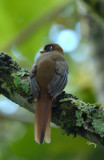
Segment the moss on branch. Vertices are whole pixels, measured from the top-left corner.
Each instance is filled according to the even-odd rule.
[[[83,102],[78,98],[70,94],[66,94],[65,92],[61,92],[63,93],[57,97],[54,101],[53,103],[52,114],[52,122],[61,127],[64,132],[64,133],[68,135],[73,134],[74,136],[79,135],[93,142],[102,146],[104,146],[104,120],[103,111],[101,105],[97,104],[91,104]],[[2,53],[0,53],[0,94],[2,94],[11,100],[30,111],[33,112],[35,111],[35,103],[33,99],[33,97],[30,91],[30,81],[29,72],[26,70],[20,67],[9,55]]]
[[[29,73],[26,69],[21,68],[8,54],[4,54],[3,52],[1,53],[0,54],[0,93],[2,94],[13,101],[21,106],[24,106],[24,102],[26,106],[27,109],[29,105],[30,106],[30,103],[34,104],[33,103],[33,97],[30,91],[30,87],[29,87],[30,82]],[[35,107],[29,107],[30,111],[34,111],[34,109]],[[23,104],[23,105],[21,104],[22,102]]]

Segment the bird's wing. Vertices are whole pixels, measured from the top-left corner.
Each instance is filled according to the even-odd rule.
[[[67,64],[64,68],[64,73],[63,71],[63,67],[62,65],[62,70],[60,69],[61,65],[59,67],[59,62],[57,66],[57,64],[55,64],[55,73],[53,78],[49,84],[48,85],[48,90],[51,96],[56,96],[60,94],[62,92],[66,85],[68,80],[68,66]]]
[[[30,87],[31,91],[36,98],[37,96],[38,98],[39,94],[40,89],[36,79],[36,67],[38,66],[35,65],[34,64],[30,73],[31,83],[30,82]]]

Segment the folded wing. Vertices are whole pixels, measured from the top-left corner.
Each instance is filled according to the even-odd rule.
[[[55,69],[55,72],[54,76],[50,83],[48,84],[48,88],[49,92],[52,97],[55,96],[60,95],[58,94],[62,94],[61,93],[65,87],[67,83],[68,79],[68,67],[66,68],[65,69],[64,73],[60,74],[62,73],[58,72],[58,69],[57,66],[54,68],[57,68],[57,69]]]
[[[36,66],[33,66],[33,70],[32,68],[30,75],[31,79],[30,87],[31,91],[35,97],[38,97],[39,95],[40,88],[37,82],[36,77]]]

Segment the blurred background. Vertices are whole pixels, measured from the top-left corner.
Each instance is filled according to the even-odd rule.
[[[65,89],[65,91],[74,95],[82,99],[83,101],[91,103],[101,103],[104,107],[104,36],[104,0],[67,0],[40,0],[36,1],[32,0],[27,1],[23,0],[13,1],[15,0],[0,0],[0,51],[4,51],[13,57],[21,66],[27,68],[29,71],[37,57],[40,55],[39,50],[43,48],[45,44],[50,43],[58,43],[63,49],[67,60],[69,65],[69,79],[68,84]],[[44,160],[104,160],[104,149],[91,143],[84,139],[80,137],[76,137],[75,139],[71,136],[62,135],[61,129],[52,124],[52,135],[51,133],[52,140],[51,144],[38,145],[34,140],[34,115],[28,111],[20,107],[6,98],[0,95],[0,160],[33,160],[35,159]]]

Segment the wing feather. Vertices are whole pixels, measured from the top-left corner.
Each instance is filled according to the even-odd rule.
[[[51,96],[57,96],[58,95],[62,92],[66,85],[68,80],[68,70],[66,70],[63,75],[56,73],[55,74],[52,80],[49,84],[48,86],[49,92]]]
[[[40,89],[35,76],[36,76],[36,66],[32,69],[31,74],[33,76],[30,76],[31,80],[30,87],[31,91],[36,98],[37,96],[38,98],[39,94]]]

